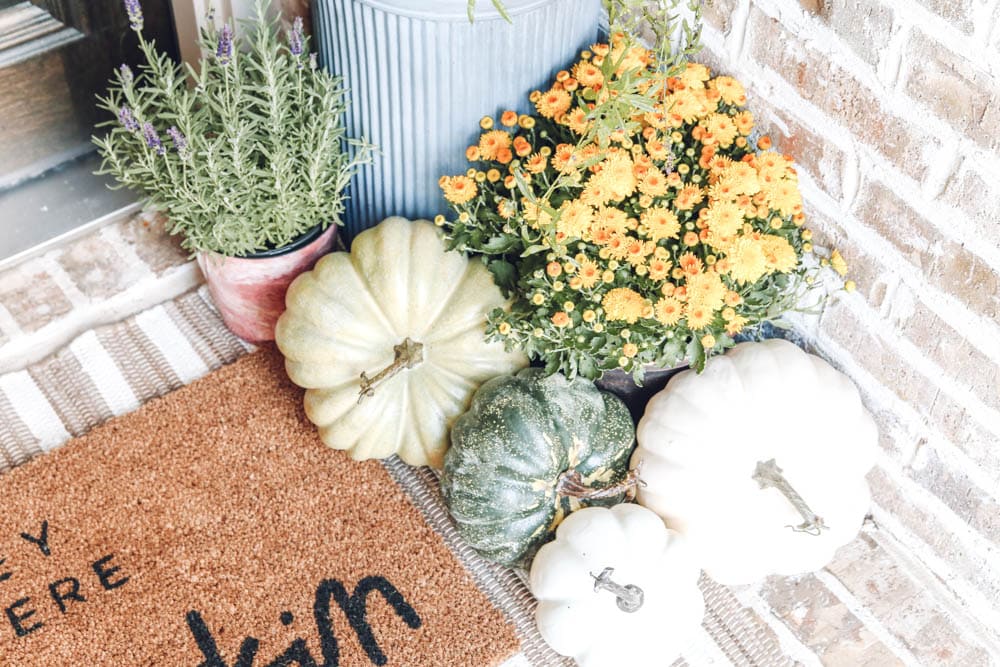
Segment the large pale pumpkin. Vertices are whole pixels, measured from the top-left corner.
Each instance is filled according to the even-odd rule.
[[[599,391],[592,382],[579,378],[570,381],[560,374],[546,376],[541,369],[533,368],[488,381],[476,394],[471,407],[455,424],[441,482],[443,496],[461,536],[484,557],[508,565],[523,565],[551,534],[567,514],[588,505],[612,505],[619,502],[634,488],[635,477],[628,474],[628,462],[634,441],[634,426],[626,407],[616,396]]]
[[[288,290],[285,311],[276,328],[276,342],[285,356],[287,373],[295,383],[307,389],[304,409],[327,445],[347,451],[354,459],[383,458],[395,454],[409,464],[441,467],[451,422],[465,410],[478,386],[489,378],[517,370],[528,363],[522,354],[505,352],[501,343],[486,343],[484,333],[487,312],[506,303],[484,264],[446,250],[437,227],[425,221],[412,222],[398,217],[389,219],[355,237],[350,253],[334,252],[321,259],[313,270],[298,277]]]
[[[871,504],[865,476],[874,463],[878,432],[852,381],[827,363],[784,340],[770,340],[760,343],[740,343],[723,356],[710,359],[703,373],[682,372],[651,400],[637,429],[638,446],[632,458],[633,467],[642,466],[638,501],[661,516],[667,525],[685,535],[697,552],[704,571],[723,584],[747,584],[771,574],[792,575],[821,568],[831,560],[836,549],[855,537]]]

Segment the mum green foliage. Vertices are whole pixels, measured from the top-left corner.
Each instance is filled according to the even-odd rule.
[[[372,147],[362,140],[348,139],[342,122],[347,102],[340,80],[317,67],[299,20],[283,40],[278,20],[266,18],[267,0],[256,0],[256,20],[242,22],[246,34],[237,36],[228,24],[219,29],[213,25],[202,31],[200,71],[176,64],[141,35],[141,22],[135,28],[145,60],[135,75],[124,64],[113,77],[106,97],[99,98],[99,106],[119,118],[100,125],[111,128],[105,136],[93,138],[104,160],[99,173],[113,175],[120,185],[143,193],[153,207],[167,212],[169,231],[182,235],[184,248],[194,251],[213,251],[233,257],[284,246],[317,225],[341,224],[345,187],[356,169],[370,159]]]

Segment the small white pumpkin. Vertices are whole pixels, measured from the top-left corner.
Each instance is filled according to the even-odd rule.
[[[722,584],[748,584],[770,574],[791,575],[818,569],[830,562],[836,549],[855,538],[871,503],[865,476],[874,463],[878,432],[852,381],[827,363],[784,340],[740,343],[723,356],[711,359],[701,375],[687,370],[674,378],[648,405],[637,429],[638,446],[631,459],[632,468],[640,467],[641,486],[636,499],[689,539],[705,572]]]
[[[334,252],[322,258],[313,270],[298,277],[287,291],[286,309],[276,328],[276,342],[286,358],[286,369],[293,382],[307,389],[304,409],[327,445],[348,451],[354,459],[382,458],[397,454],[408,464],[440,467],[449,444],[448,431],[454,419],[466,410],[475,391],[485,380],[526,367],[528,361],[521,353],[507,353],[501,343],[486,343],[484,335],[487,313],[506,303],[483,263],[447,250],[434,224],[395,217],[357,235],[349,252]]]
[[[672,664],[701,622],[706,608],[698,583],[700,571],[681,535],[667,529],[656,514],[636,504],[620,504],[610,508],[590,507],[571,513],[557,528],[555,540],[540,548],[530,568],[530,589],[538,600],[536,619],[540,634],[557,653],[575,658],[582,667],[650,667]]]

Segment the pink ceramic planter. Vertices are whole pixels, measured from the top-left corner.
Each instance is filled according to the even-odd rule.
[[[228,257],[212,252],[200,252],[197,257],[198,263],[207,280],[209,291],[227,327],[241,338],[251,342],[273,341],[275,324],[285,308],[285,294],[289,285],[299,274],[311,269],[318,259],[333,248],[337,230],[336,226],[332,225],[324,231],[308,234],[284,248],[261,252],[247,257]]]

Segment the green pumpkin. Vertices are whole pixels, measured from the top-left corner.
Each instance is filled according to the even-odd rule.
[[[560,374],[547,376],[540,369],[528,368],[514,375],[495,378],[482,385],[474,397],[470,409],[457,420],[451,432],[452,447],[446,452],[441,483],[445,501],[461,536],[485,558],[510,566],[523,565],[548,538],[567,514],[588,505],[612,505],[622,502],[636,478],[627,471],[634,440],[634,426],[627,408],[616,396],[599,391],[590,381],[580,378],[570,381]]]

